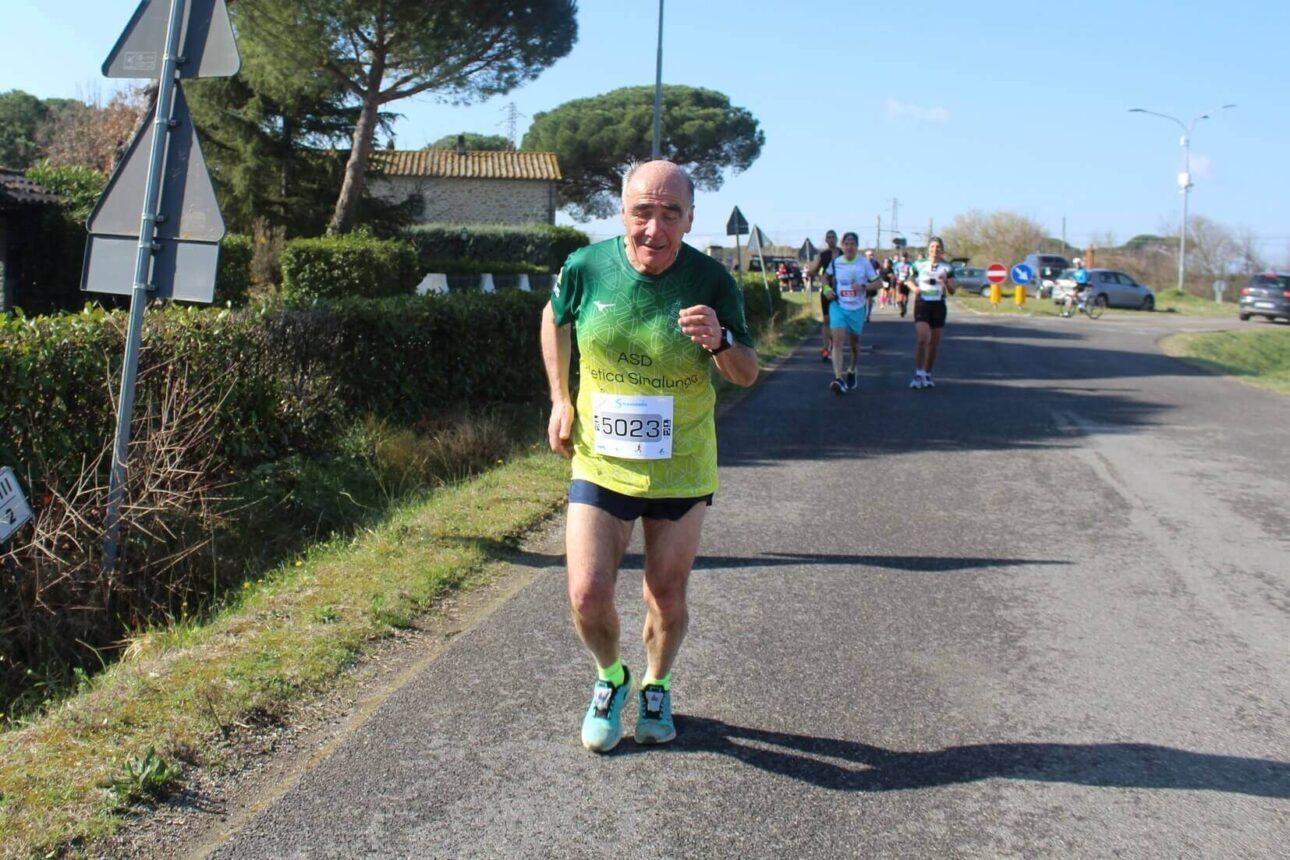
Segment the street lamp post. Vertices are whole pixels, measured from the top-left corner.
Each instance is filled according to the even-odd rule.
[[[1190,172],[1190,138],[1195,127],[1199,121],[1210,118],[1221,111],[1237,107],[1235,104],[1225,104],[1215,110],[1195,116],[1188,125],[1176,117],[1140,108],[1133,108],[1128,112],[1147,114],[1172,121],[1182,129],[1180,144],[1183,148],[1184,158],[1183,170],[1179,177],[1180,192],[1183,198],[1182,209],[1177,290],[1180,294],[1184,292],[1186,248],[1189,194],[1192,186]]]
[[[657,59],[656,64],[656,80],[654,100],[653,134],[652,147],[652,158],[656,160],[661,157],[661,99],[662,77],[664,0],[659,0],[658,31]]]

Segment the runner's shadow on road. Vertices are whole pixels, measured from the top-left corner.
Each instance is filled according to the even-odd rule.
[[[678,738],[667,748],[624,746],[626,752],[718,753],[764,771],[837,791],[880,792],[927,788],[1003,778],[1104,787],[1216,791],[1281,799],[1290,799],[1290,762],[1195,752],[1145,743],[1072,744],[1027,742],[968,745],[929,751],[903,752],[846,740],[785,733],[731,725],[709,718],[677,715]]]

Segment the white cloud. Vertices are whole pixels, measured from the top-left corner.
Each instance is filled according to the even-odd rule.
[[[949,111],[941,106],[926,107],[901,101],[893,97],[889,97],[886,101],[885,106],[887,116],[892,119],[911,119],[919,122],[938,123],[945,123],[949,121],[950,115]]]

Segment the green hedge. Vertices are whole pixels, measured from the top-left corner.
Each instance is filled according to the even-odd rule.
[[[216,275],[215,304],[236,308],[245,306],[249,298],[251,285],[251,267],[254,250],[253,240],[249,235],[229,234],[221,241],[220,256]]]
[[[587,235],[573,228],[544,224],[512,225],[482,224],[423,224],[409,229],[406,234],[423,261],[450,260],[482,260],[530,263],[554,271],[558,270],[570,253],[590,243]]]
[[[411,294],[417,285],[420,268],[415,249],[407,242],[399,240],[383,240],[361,235],[346,235],[294,240],[288,243],[281,259],[283,296],[296,305],[313,303],[320,299],[379,298]]]

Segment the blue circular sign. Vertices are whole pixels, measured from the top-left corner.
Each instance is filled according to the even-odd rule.
[[[1013,266],[1010,273],[1012,281],[1016,284],[1021,285],[1028,284],[1034,280],[1035,274],[1032,268],[1023,263]]]

